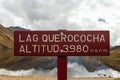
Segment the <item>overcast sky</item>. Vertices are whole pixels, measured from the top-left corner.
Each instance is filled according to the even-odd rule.
[[[119,6],[120,0],[0,0],[0,24],[1,24],[7,27],[12,26],[19,26],[30,29],[35,30],[55,30],[59,29],[84,30],[110,30],[111,40],[111,45],[120,45],[120,4]]]

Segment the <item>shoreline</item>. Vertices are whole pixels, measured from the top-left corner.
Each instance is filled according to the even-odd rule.
[[[12,76],[0,75],[0,80],[57,80],[57,78],[56,77],[52,77],[38,76]],[[110,77],[112,78],[104,77],[95,77],[91,78],[87,77],[89,78],[68,78],[68,80],[113,80],[118,78],[114,78]]]

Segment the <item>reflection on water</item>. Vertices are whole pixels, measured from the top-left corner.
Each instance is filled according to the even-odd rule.
[[[56,62],[56,58],[47,57],[43,57],[37,56],[39,57],[35,56],[36,57],[30,56],[14,56],[14,49],[6,49],[8,50],[0,51],[0,68],[15,69],[21,69],[19,68],[24,69],[29,69],[33,67],[36,67],[34,68],[39,67],[37,68],[42,67],[42,68],[44,67],[48,69],[49,67],[51,70],[51,66],[52,68],[56,66],[56,64],[52,64],[52,63],[56,63],[55,60]],[[111,55],[110,56],[96,57],[97,59],[105,65],[112,68],[112,69],[116,69],[114,70],[120,71],[120,51],[118,48],[117,50],[111,51]]]
[[[56,58],[57,57],[50,57],[36,56],[14,56],[14,49],[9,49],[5,51],[1,51],[0,54],[0,68],[3,68],[11,70],[22,70],[20,69],[25,70],[33,68],[38,69],[39,69],[39,68],[47,70],[48,69],[54,69],[52,68],[56,67],[56,61],[57,63]]]

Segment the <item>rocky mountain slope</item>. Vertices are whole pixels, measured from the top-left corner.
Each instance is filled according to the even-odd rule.
[[[54,57],[38,57],[40,56],[36,57],[30,56],[32,57],[28,56],[14,56],[14,51],[11,49],[7,49],[9,50],[2,51],[2,53],[0,55],[0,68],[4,68],[10,70],[27,70],[33,68],[38,69],[36,70],[42,69],[46,70],[53,69],[55,66],[56,68],[56,60],[58,60]]]
[[[1,24],[0,27],[0,50],[9,49],[9,48],[13,48],[13,43],[14,41],[13,36],[13,32],[9,30],[6,28],[4,28]]]
[[[110,52],[110,56],[100,57],[97,58],[101,61],[101,62],[107,66],[108,66],[118,71],[120,71],[120,46],[116,46],[112,47],[112,48]]]
[[[51,57],[32,57],[28,56],[30,57],[24,56],[14,56],[14,45],[13,47],[14,41],[13,32],[9,29],[5,28],[4,26],[0,25],[0,68],[5,68],[11,70],[17,70],[24,69],[28,69],[33,68],[38,69],[42,68],[40,69],[53,69],[56,65],[56,60],[58,60],[54,57],[55,58]],[[24,28],[20,28],[18,29],[22,29]],[[16,29],[15,27],[14,29]]]

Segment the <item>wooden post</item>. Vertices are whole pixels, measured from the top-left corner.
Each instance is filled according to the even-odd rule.
[[[67,80],[67,56],[58,56],[58,61],[57,65],[58,63],[58,69],[57,67],[58,71],[58,80]]]

